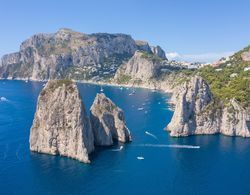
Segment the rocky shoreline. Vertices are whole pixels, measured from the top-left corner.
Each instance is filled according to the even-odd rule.
[[[234,120],[236,124],[231,121],[227,121],[231,113],[228,113],[227,108],[223,108],[223,115],[221,110],[216,110],[208,119],[205,115],[200,117],[207,118],[205,122],[199,122],[199,124],[192,128],[194,130],[189,130],[182,127],[183,130],[180,131],[179,127],[175,127],[182,124],[184,122],[181,122],[177,125],[177,121],[183,121],[182,116],[174,117],[179,111],[177,104],[180,103],[178,98],[175,98],[178,96],[179,92],[183,90],[183,85],[187,85],[185,83],[175,86],[167,86],[159,82],[158,85],[155,85],[155,80],[147,83],[139,84],[130,83],[124,84],[120,84],[113,82],[109,83],[105,82],[83,81],[74,81],[74,82],[90,84],[106,86],[122,87],[133,88],[141,88],[159,91],[163,93],[171,94],[171,98],[168,99],[168,103],[174,105],[174,110],[173,108],[174,115],[169,125],[167,125],[166,130],[169,131],[171,136],[176,137],[192,135],[217,134],[221,133],[221,134],[229,136],[233,136],[250,137],[250,133],[245,121],[249,120],[250,114],[245,110],[236,103],[238,102],[233,101],[234,106],[237,107],[239,111],[244,113],[242,117],[237,115],[233,117],[239,118]],[[31,81],[45,82],[47,81],[35,80],[30,80]],[[212,119],[217,115],[218,118],[216,120]],[[14,79],[17,80],[21,80],[25,81],[26,79]],[[237,126],[238,120],[241,125]],[[185,108],[185,105],[181,106]],[[174,127],[173,122],[176,126]],[[210,95],[212,93],[209,91]],[[194,121],[190,122],[193,123]],[[209,110],[206,111],[209,112]]]

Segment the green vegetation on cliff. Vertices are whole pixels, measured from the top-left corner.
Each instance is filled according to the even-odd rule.
[[[228,59],[224,58],[221,59],[219,65],[215,67],[211,66],[206,66],[202,68],[195,70],[183,70],[178,73],[179,77],[176,80],[177,84],[180,84],[186,81],[192,76],[196,75],[200,75],[208,83],[216,101],[222,101],[226,105],[228,105],[230,99],[235,99],[244,107],[250,107],[250,70],[247,69],[250,67],[250,60],[243,60],[242,56],[248,52],[250,55],[250,46],[249,46],[229,57]]]
[[[211,89],[213,94],[224,102],[226,103],[231,99],[235,98],[242,106],[246,107],[250,107],[250,70],[245,69],[250,66],[250,61],[243,61],[242,56],[243,52],[249,51],[250,47],[248,47],[236,53],[227,60],[224,60],[219,66],[215,68],[210,66],[205,67],[198,70],[198,74],[199,74],[206,80],[209,85]]]
[[[150,53],[143,51],[142,52],[142,57],[146,59],[150,60],[154,62],[161,62],[163,59],[159,57],[158,56],[151,53]]]
[[[120,84],[126,84],[127,83],[132,79],[131,76],[123,74],[122,73],[119,77],[118,79],[117,77],[117,83]]]

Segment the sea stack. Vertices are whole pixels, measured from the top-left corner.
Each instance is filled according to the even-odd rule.
[[[168,124],[166,129],[170,131],[170,135],[176,137],[192,135],[199,134],[214,134],[219,133],[230,136],[250,137],[250,132],[247,126],[248,115],[248,111],[241,106],[235,99],[230,100],[226,105],[222,102],[214,98],[207,83],[199,76],[194,76],[189,80],[185,82],[174,90],[173,98],[175,101],[175,111],[170,123]]]
[[[30,149],[31,151],[55,155],[59,155],[69,157],[85,163],[90,163],[89,155],[94,149],[93,133],[91,127],[89,119],[87,116],[84,106],[77,87],[76,83],[69,80],[49,80],[39,96],[34,121],[30,133]]]
[[[91,105],[90,114],[90,119],[93,130],[94,135],[94,139],[95,145],[102,146],[108,146],[113,145],[114,141],[127,142],[131,141],[131,137],[129,129],[126,127],[124,114],[122,110],[118,107],[108,98],[102,93],[101,94],[97,94],[92,106]]]

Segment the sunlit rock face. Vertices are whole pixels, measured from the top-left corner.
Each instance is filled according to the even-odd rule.
[[[94,144],[93,135],[89,119],[87,116],[85,109],[76,84],[72,81],[60,80],[50,80],[46,85],[39,95],[38,102],[34,119],[30,132],[30,150],[36,152],[69,157],[86,163],[90,163],[89,155],[94,149]]]
[[[235,100],[231,100],[229,105],[224,105],[219,102],[215,102],[209,87],[205,81],[199,76],[195,76],[190,79],[190,81],[187,81],[180,86],[175,89],[173,93],[175,103],[175,107],[174,114],[170,123],[168,124],[166,129],[170,131],[170,135],[175,137],[192,135],[197,134],[212,134],[221,133],[225,135],[231,136],[235,136],[250,137],[250,133],[247,126],[247,122],[249,115],[246,110],[241,107]]]
[[[124,142],[128,142],[131,141],[131,137],[130,132],[125,123],[125,119],[123,111],[118,107],[108,98],[103,94],[97,94],[93,104],[91,107],[90,112],[91,110],[90,119],[93,130],[94,135],[95,145],[104,146],[106,146],[113,145],[114,141]]]

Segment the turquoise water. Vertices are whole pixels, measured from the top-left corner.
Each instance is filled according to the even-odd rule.
[[[0,194],[213,194],[250,194],[250,139],[236,138],[216,135],[212,136],[193,136],[185,138],[172,138],[163,129],[170,120],[173,113],[169,110],[166,101],[168,95],[144,89],[137,89],[135,95],[129,96],[130,90],[113,87],[104,87],[105,94],[124,110],[127,122],[133,137],[133,142],[125,145],[122,151],[112,151],[120,146],[109,148],[99,148],[91,157],[92,163],[87,165],[74,160],[63,157],[32,153],[29,150],[29,131],[31,127],[36,105],[37,97],[42,87],[42,83],[17,81],[0,81],[0,97],[4,97],[0,103]],[[78,84],[87,109],[89,110],[95,96],[100,90],[100,86],[85,84]],[[191,145],[201,146],[199,149],[163,147],[170,144]],[[136,156],[143,156],[145,160],[138,160]],[[145,130],[151,133],[156,137],[145,134]],[[137,109],[143,107],[142,112]]]

